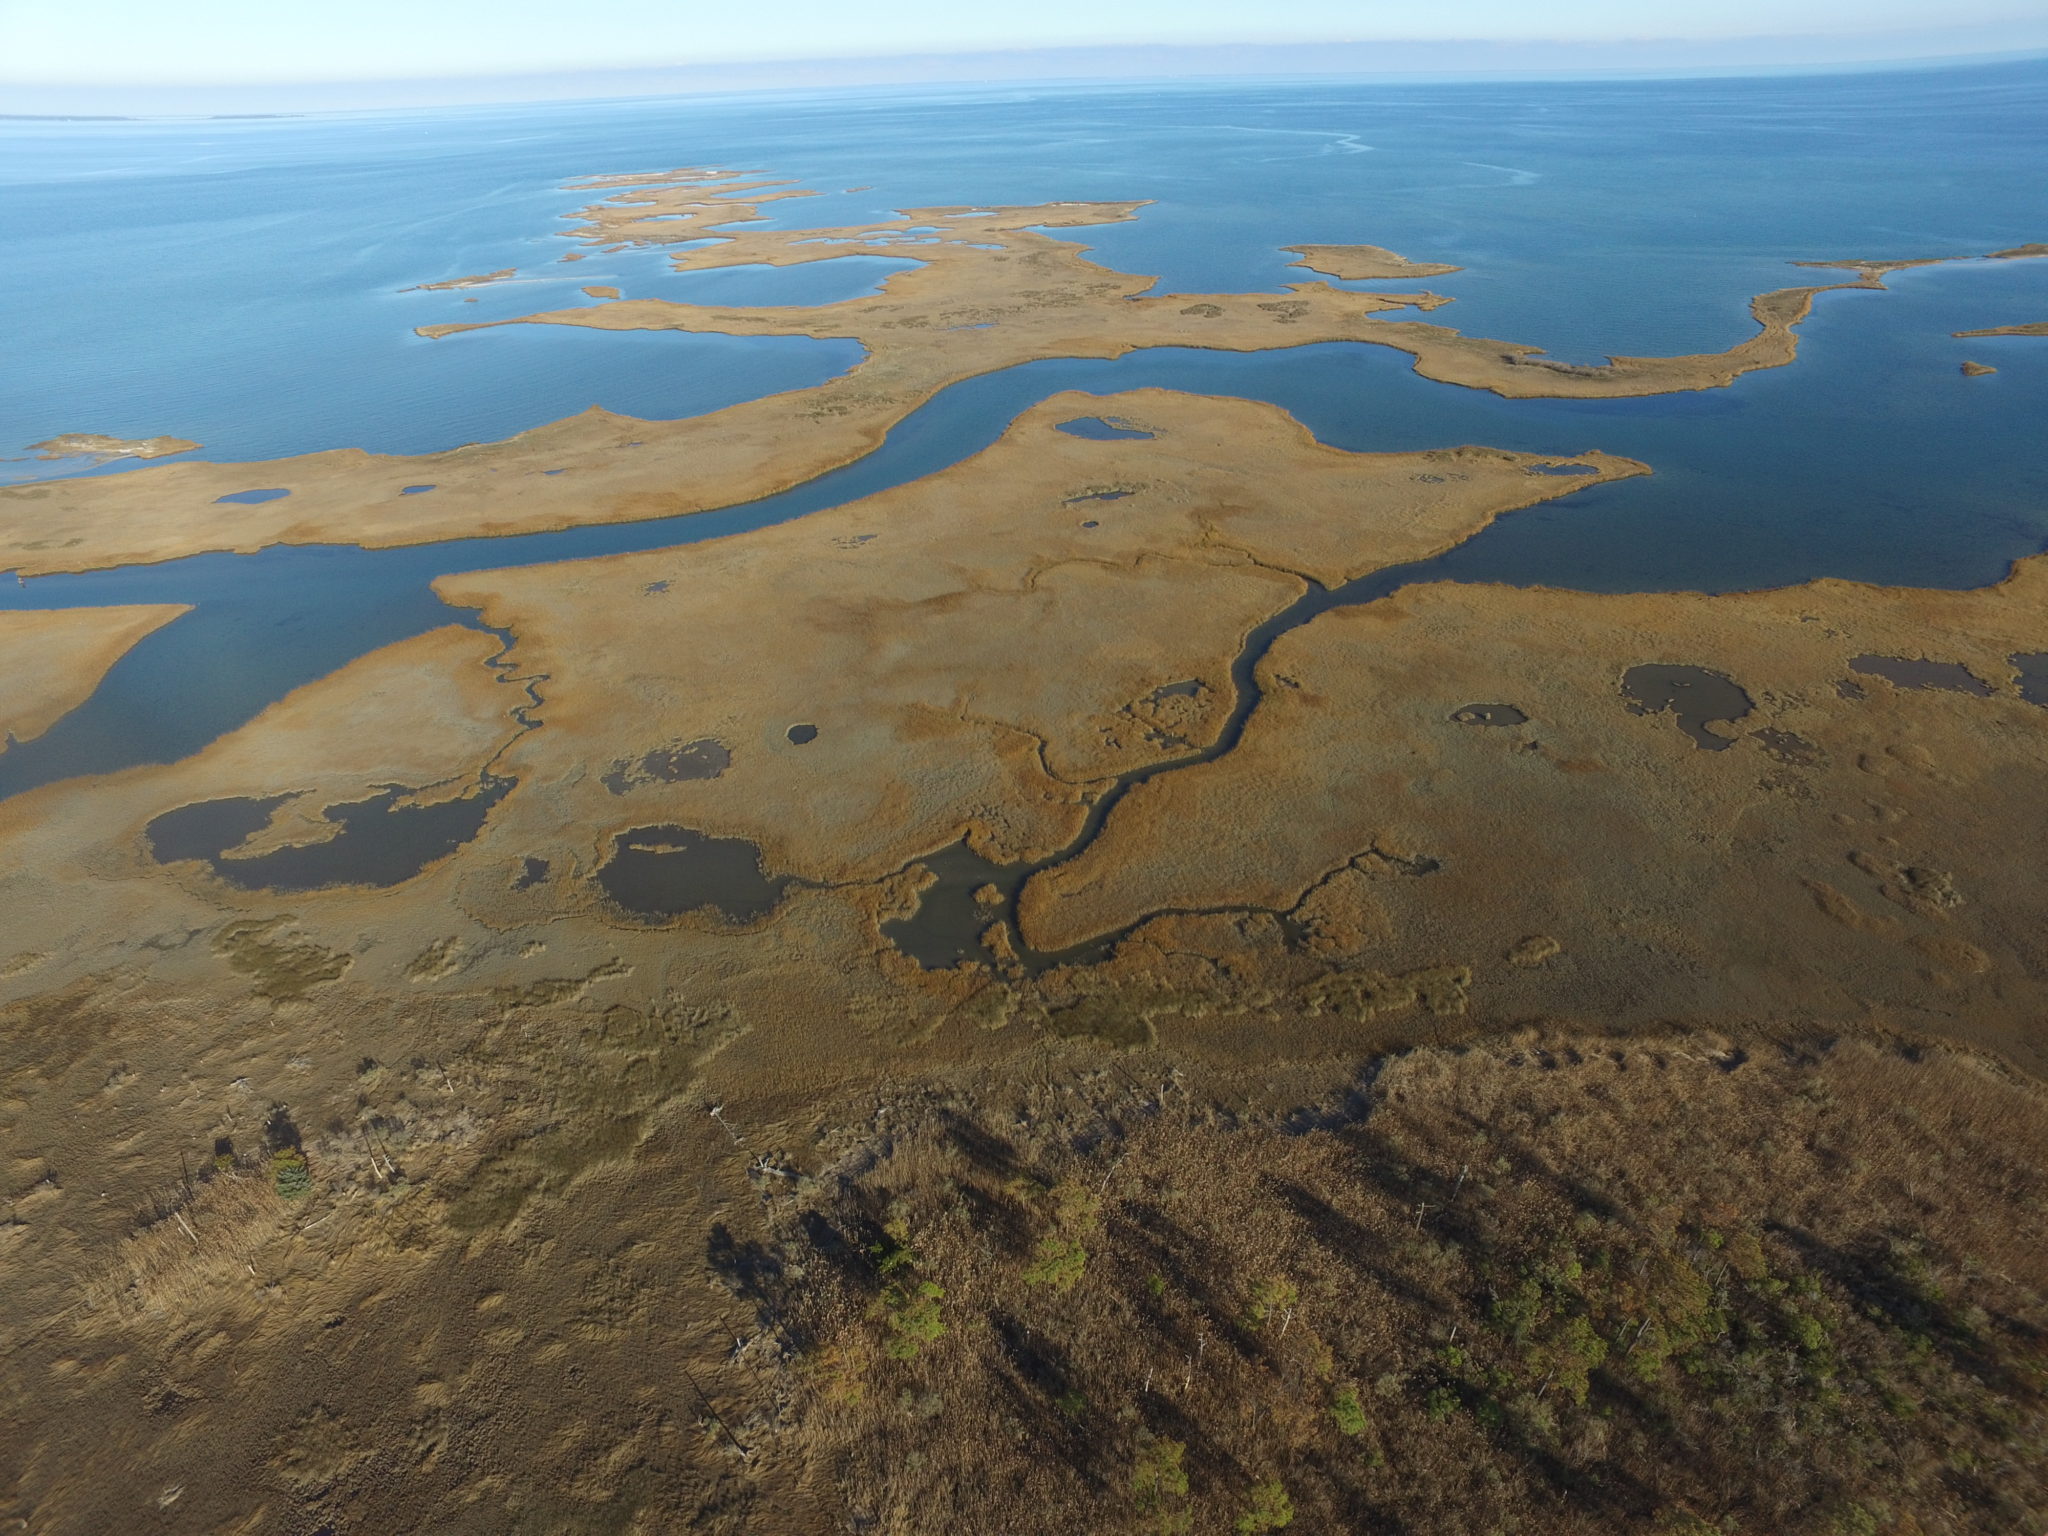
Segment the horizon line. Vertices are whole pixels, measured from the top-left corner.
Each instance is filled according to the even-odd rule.
[[[1968,47],[1965,34],[1987,29],[1836,34],[1759,35],[1710,41],[1643,38],[1592,43],[1526,39],[1232,44],[1075,45],[946,53],[865,54],[551,71],[314,81],[117,83],[0,81],[0,118],[15,121],[307,116],[343,112],[875,90],[893,88],[959,89],[1193,83],[1228,80],[1345,79],[1417,84],[1521,80],[1770,77],[1974,67],[2048,59],[2048,21],[2021,46]],[[1930,51],[1888,51],[1909,41]]]

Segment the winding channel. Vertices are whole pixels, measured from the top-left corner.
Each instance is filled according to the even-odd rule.
[[[1102,394],[1155,386],[1263,400],[1289,410],[1320,438],[1344,447],[1379,446],[1391,434],[1377,407],[1362,404],[1380,380],[1349,377],[1359,370],[1417,384],[1403,357],[1355,344],[1330,343],[1266,354],[1227,354],[1181,348],[1141,350],[1116,361],[1056,359],[1025,364],[955,384],[898,423],[874,452],[796,487],[752,502],[663,519],[379,549],[339,545],[278,545],[250,554],[209,553],[153,564],[39,577],[0,589],[0,608],[40,608],[153,603],[189,603],[194,611],[148,636],[111,669],[93,695],[43,735],[0,754],[0,799],[64,779],[182,759],[245,723],[282,696],[375,649],[449,623],[478,620],[442,602],[430,585],[440,576],[675,547],[741,533],[856,500],[943,471],[993,444],[1017,415],[1050,395],[1072,389]],[[1486,421],[1445,421],[1443,407],[1478,402],[1469,390],[1426,384],[1434,394],[1428,445],[1460,441],[1460,427],[1475,429],[1467,439],[1514,447],[1500,413],[1479,405]],[[1572,453],[1593,445],[1617,423],[1567,420],[1517,424],[1534,451]]]
[[[882,933],[925,969],[946,968],[965,960],[989,961],[982,937],[995,924],[1006,925],[1020,967],[1029,975],[1060,965],[1091,963],[1104,957],[1133,930],[1174,911],[1151,911],[1135,922],[1061,951],[1040,951],[1026,944],[1015,911],[1024,886],[1033,876],[1082,856],[1096,839],[1114,808],[1133,788],[1160,776],[1213,761],[1233,750],[1263,698],[1256,669],[1279,637],[1330,610],[1374,602],[1423,576],[1434,560],[1385,567],[1333,588],[1311,583],[1307,592],[1248,632],[1227,673],[1233,704],[1211,745],[1118,774],[1091,804],[1079,832],[1068,845],[1042,860],[1003,865],[981,857],[962,841],[911,861],[905,868],[923,865],[936,879],[922,891],[918,908],[910,917],[883,923]],[[1000,900],[985,906],[975,896],[983,887],[993,887]],[[1240,903],[1229,910],[1250,910]]]

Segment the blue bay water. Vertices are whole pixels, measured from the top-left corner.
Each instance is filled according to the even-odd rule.
[[[1468,268],[1428,284],[1459,299],[1432,319],[1577,358],[1722,349],[1750,334],[1753,293],[1815,278],[1788,260],[1970,254],[2048,237],[2048,64],[1787,79],[1456,85],[1293,84],[631,102],[236,123],[0,124],[0,193],[14,237],[0,251],[11,347],[0,385],[0,452],[64,431],[197,437],[209,458],[258,458],[345,445],[414,453],[516,431],[594,404],[644,416],[681,416],[830,377],[859,359],[855,343],[506,327],[427,343],[411,327],[578,303],[584,284],[724,304],[831,301],[872,289],[896,264],[862,255],[806,268],[674,275],[649,251],[559,262],[574,176],[703,164],[769,171],[825,193],[764,209],[783,228],[882,220],[906,206],[1151,198],[1137,221],[1078,231],[1107,264],[1158,276],[1162,291],[1272,290],[1307,279],[1281,245],[1363,241]],[[1951,338],[1950,331],[2048,317],[2048,262],[1975,262],[1898,273],[1890,291],[1823,294],[1792,367],[1749,375],[1727,390],[1609,402],[1512,401],[1416,378],[1405,355],[1354,344],[1245,355],[1162,348],[1113,362],[1048,360],[954,386],[898,427],[871,457],[754,506],[657,523],[381,551],[282,549],[0,587],[6,606],[173,600],[200,604],[118,664],[98,695],[42,739],[0,755],[0,795],[68,774],[184,755],[290,689],[377,645],[449,620],[425,584],[443,572],[678,544],[836,504],[941,469],[992,441],[1018,412],[1052,391],[1153,385],[1272,400],[1340,447],[1391,450],[1474,442],[1563,454],[1599,447],[1651,462],[1653,478],[1593,489],[1505,518],[1426,573],[1597,590],[1735,589],[1832,576],[1923,585],[1978,586],[2048,543],[2048,470],[2037,450],[2048,389],[2048,342]],[[514,266],[520,280],[464,292],[400,292],[409,285]],[[1996,376],[1961,378],[1964,357],[1997,365]]]
[[[0,379],[0,454],[61,431],[185,435],[227,459],[345,446],[417,451],[527,427],[594,403],[655,417],[715,408],[739,353],[701,336],[605,367],[562,336],[413,338],[415,324],[513,315],[573,301],[588,282],[728,304],[838,297],[803,269],[661,278],[651,252],[563,264],[565,217],[591,197],[562,189],[575,176],[700,164],[760,170],[824,194],[767,206],[775,228],[881,220],[906,206],[1152,198],[1139,220],[1082,233],[1108,264],[1159,277],[1163,291],[1271,290],[1308,277],[1278,246],[1363,240],[1468,269],[1430,285],[1459,299],[1436,317],[1473,333],[1546,346],[1564,358],[1721,349],[1748,334],[1747,298],[1804,277],[1788,260],[1966,254],[2041,238],[2048,221],[2048,64],[1788,79],[1437,85],[1312,84],[755,97],[345,115],[250,122],[0,123],[0,189],[10,234],[0,254],[12,364]],[[845,367],[845,350],[797,340],[757,352],[764,392]],[[400,293],[407,286],[514,266],[519,283],[461,292]],[[886,269],[869,257],[840,289],[856,293]]]

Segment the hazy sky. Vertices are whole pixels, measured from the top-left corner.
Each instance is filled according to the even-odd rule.
[[[274,82],[504,74],[745,60],[940,53],[1100,44],[1435,39],[1598,41],[1833,34],[1855,36],[1890,30],[1968,29],[2041,18],[2040,0],[1697,0],[1687,7],[1636,0],[1286,0],[1041,0],[1003,5],[956,0],[889,0],[865,6],[846,0],[549,0],[99,0],[0,0],[0,81],[34,84]]]

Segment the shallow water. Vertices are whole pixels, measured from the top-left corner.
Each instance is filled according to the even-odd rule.
[[[1057,423],[1057,430],[1067,434],[1097,441],[1136,440],[1151,440],[1155,434],[1102,417],[1080,417]]]

